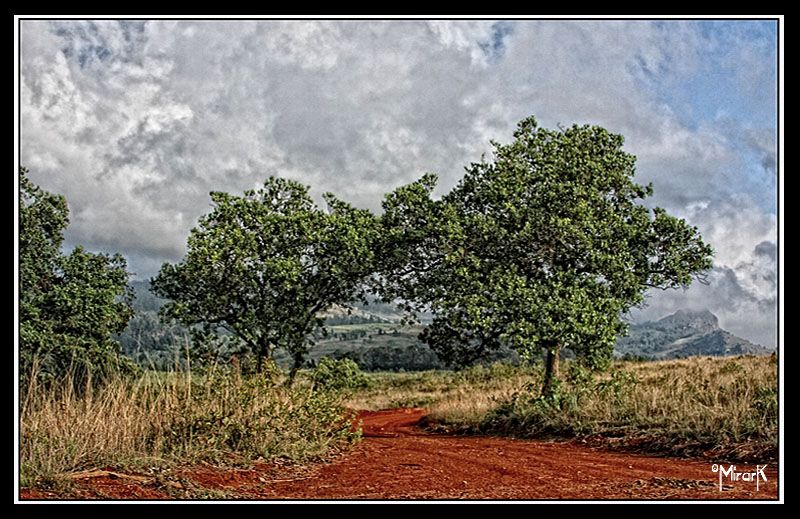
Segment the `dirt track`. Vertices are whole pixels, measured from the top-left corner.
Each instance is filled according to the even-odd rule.
[[[173,488],[185,488],[185,484],[220,491],[246,499],[615,499],[777,499],[777,475],[774,464],[765,471],[768,479],[757,492],[754,482],[726,482],[722,492],[708,462],[654,457],[604,451],[572,443],[519,440],[489,437],[458,437],[426,434],[415,428],[425,413],[420,409],[393,410],[361,413],[365,439],[352,453],[308,472],[287,477],[273,468],[261,467],[254,470],[223,471],[209,467],[181,473],[184,483],[176,483]],[[175,497],[175,492],[166,493],[140,480],[131,480],[123,475],[106,473],[79,481],[79,496],[87,498],[153,499]],[[23,498],[49,497],[44,493],[24,491]]]

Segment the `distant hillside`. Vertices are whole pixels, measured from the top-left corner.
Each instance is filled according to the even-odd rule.
[[[158,369],[170,369],[182,364],[185,356],[185,349],[190,337],[188,329],[176,323],[166,324],[161,321],[158,312],[165,300],[154,295],[149,289],[150,285],[149,281],[134,281],[130,283],[134,291],[135,297],[132,305],[135,313],[128,326],[118,337],[123,353],[141,365]]]
[[[370,323],[397,323],[402,319],[402,315],[396,312],[392,306],[386,305],[389,308],[377,307],[374,305],[355,304],[349,307],[335,305],[326,311],[321,313],[327,325],[340,325]]]
[[[158,297],[150,291],[150,280],[138,280],[130,282],[130,285],[133,289],[135,296],[133,303],[133,307],[136,312],[145,311],[158,312],[159,310],[166,300]]]
[[[310,362],[316,362],[322,356],[341,358],[347,357],[357,361],[365,369],[403,369],[407,370],[440,368],[444,367],[430,348],[416,340],[421,327],[400,325],[403,315],[394,305],[381,303],[371,298],[368,305],[354,303],[350,308],[337,305],[323,313],[329,333],[326,337],[320,336],[316,338],[318,344],[312,348],[308,357]],[[123,352],[140,364],[158,369],[170,369],[184,362],[187,344],[191,341],[189,331],[186,327],[176,323],[166,324],[159,318],[158,311],[166,301],[150,292],[150,281],[133,281],[131,285],[135,294],[133,305],[135,313],[127,328],[118,336]],[[281,365],[290,366],[291,358],[279,349],[275,354],[276,359]],[[421,320],[425,323],[428,316],[422,315]]]
[[[353,359],[367,370],[409,370],[441,368],[445,366],[431,349],[416,338],[423,326],[409,326],[401,324],[403,314],[393,305],[371,300],[369,305],[354,304],[349,308],[336,305],[323,314],[330,334],[317,337],[317,344],[310,350],[309,359],[313,363],[323,356]],[[773,351],[736,336],[720,328],[717,317],[709,311],[680,311],[656,321],[630,325],[630,336],[618,339],[614,353],[615,357],[634,357],[658,360],[680,358],[696,355],[718,356],[746,354],[768,354]],[[136,281],[132,283],[136,296],[133,304],[136,314],[129,326],[119,337],[123,352],[142,364],[162,368],[174,366],[176,359],[184,356],[190,332],[179,324],[163,324],[158,315],[158,311],[165,301],[149,292],[149,281]],[[490,356],[490,360],[505,359],[519,361],[515,353],[505,350]],[[289,357],[283,352],[275,352],[279,362],[289,364]],[[430,323],[430,315],[421,315],[422,325]]]
[[[619,339],[615,348],[615,356],[620,357],[629,356],[653,359],[672,359],[698,355],[718,356],[746,354],[769,354],[772,350],[734,335],[720,328],[717,317],[708,310],[700,311],[679,310],[679,311],[660,320],[631,325],[629,336]]]

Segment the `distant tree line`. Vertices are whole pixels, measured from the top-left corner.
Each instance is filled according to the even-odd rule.
[[[153,294],[165,300],[159,311],[162,319],[181,326],[172,333],[157,326],[153,314],[139,318],[125,336],[152,351],[168,352],[178,335],[199,362],[247,356],[259,371],[278,349],[291,357],[292,375],[303,365],[310,347],[328,334],[322,312],[376,294],[383,304],[399,304],[412,318],[428,311],[435,316],[419,337],[429,347],[398,351],[346,353],[364,366],[395,365],[394,357],[412,356],[402,362],[441,362],[455,367],[485,360],[501,351],[515,351],[523,358],[546,356],[545,395],[554,392],[558,383],[558,358],[568,348],[582,364],[599,369],[608,364],[616,338],[627,331],[621,315],[642,302],[646,289],[683,287],[711,267],[712,250],[688,222],[643,204],[653,188],[634,183],[635,157],[622,150],[623,138],[595,125],[544,130],[532,116],[520,122],[509,145],[494,143],[493,158],[469,165],[463,179],[440,199],[432,196],[438,178],[431,173],[384,196],[382,215],[354,207],[328,192],[321,207],[310,197],[308,185],[272,176],[259,188],[239,194],[211,192],[212,208],[189,233],[186,256],[178,263],[165,263],[151,282]],[[119,345],[111,338],[125,328],[132,314],[125,261],[118,255],[90,254],[79,248],[64,257],[59,250],[67,217],[66,200],[33,186],[20,169],[21,366],[28,370],[36,357],[43,370],[56,373],[67,364],[79,364],[87,369],[120,363]],[[135,358],[146,350],[125,348]]]

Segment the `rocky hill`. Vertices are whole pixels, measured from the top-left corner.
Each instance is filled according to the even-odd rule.
[[[620,357],[629,356],[653,359],[671,359],[697,355],[717,356],[747,354],[770,354],[772,350],[734,335],[720,328],[717,317],[708,310],[700,311],[679,310],[679,311],[660,320],[631,325],[629,336],[619,339],[615,349],[615,356]]]

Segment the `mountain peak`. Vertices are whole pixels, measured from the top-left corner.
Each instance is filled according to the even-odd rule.
[[[741,338],[721,329],[717,317],[708,310],[680,310],[657,321],[638,324],[631,327],[629,336],[618,338],[616,352],[616,356],[631,355],[654,359],[681,358],[692,355],[767,354],[770,350]]]
[[[674,313],[659,320],[658,323],[662,325],[666,325],[693,328],[699,331],[711,331],[719,328],[719,322],[717,316],[708,310],[689,310],[681,309]]]

